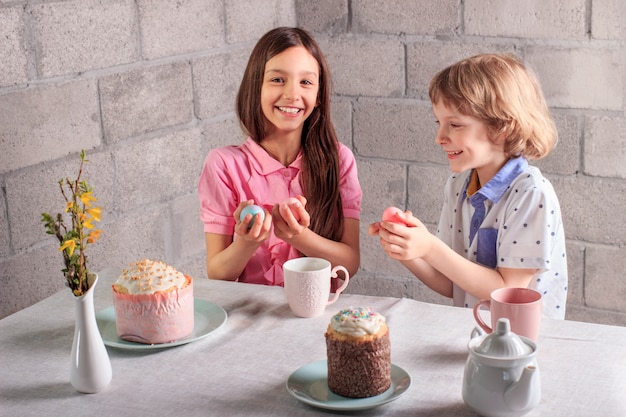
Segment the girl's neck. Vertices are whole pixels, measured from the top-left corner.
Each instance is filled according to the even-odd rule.
[[[278,161],[284,166],[287,167],[296,160],[301,148],[301,139],[300,134],[296,135],[295,134],[279,135],[273,134],[275,135],[269,135],[260,142],[261,147],[263,147],[269,155]]]

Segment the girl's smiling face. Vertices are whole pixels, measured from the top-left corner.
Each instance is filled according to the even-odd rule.
[[[493,139],[486,123],[476,118],[461,113],[457,110],[447,106],[440,102],[433,104],[433,110],[438,126],[436,141],[446,153],[451,171],[456,173],[476,168],[481,184],[485,184],[495,175],[506,162],[508,158],[504,151],[504,143],[502,138]]]
[[[319,66],[315,58],[302,46],[296,46],[287,49],[266,62],[261,92],[261,105],[264,116],[271,124],[270,134],[296,132],[300,136],[305,120],[309,117],[317,104],[317,100],[319,88]]]

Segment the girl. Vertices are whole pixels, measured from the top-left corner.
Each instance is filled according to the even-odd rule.
[[[302,256],[325,258],[334,265],[343,264],[352,276],[360,265],[359,238],[359,223],[362,192],[358,181],[356,164],[352,152],[337,140],[330,116],[330,75],[327,63],[315,40],[303,29],[282,27],[271,30],[260,39],[251,53],[237,97],[236,108],[242,129],[249,136],[242,145],[214,149],[207,156],[198,186],[207,250],[207,273],[209,278],[270,285],[283,285],[282,264],[289,259]],[[252,203],[264,208],[265,216],[248,214],[240,221],[241,210]],[[288,210],[277,205],[289,198],[292,202]]]
[[[436,140],[447,156],[452,175],[445,185],[445,199],[436,236],[431,234],[423,224],[408,211],[399,215],[410,227],[388,222],[370,224],[369,233],[380,237],[380,243],[388,256],[401,261],[413,274],[438,293],[453,298],[454,305],[472,307],[478,299],[487,299],[493,290],[503,287],[528,287],[536,289],[543,294],[543,315],[555,318],[564,318],[568,282],[564,232],[559,203],[553,187],[537,168],[528,164],[528,159],[540,159],[551,151],[557,141],[557,132],[537,80],[518,59],[510,55],[486,54],[465,59],[439,72],[430,83],[429,93],[438,127]]]

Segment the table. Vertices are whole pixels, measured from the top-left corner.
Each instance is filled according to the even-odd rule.
[[[62,291],[32,306],[0,320],[0,416],[176,416],[241,416],[380,415],[407,416],[475,416],[464,405],[461,395],[462,378],[467,354],[467,343],[475,322],[470,309],[424,303],[409,299],[344,294],[318,318],[296,318],[290,311],[281,288],[197,279],[194,287],[195,297],[221,305],[229,315],[226,324],[201,340],[172,348],[143,351],[134,351],[108,347],[113,373],[111,385],[98,394],[78,394],[69,383],[69,363],[74,324],[74,309],[69,290]],[[396,400],[370,410],[351,412],[337,412],[314,408],[295,399],[286,391],[286,381],[290,374],[304,365],[326,357],[324,333],[331,316],[341,309],[350,306],[371,306],[386,316],[390,329],[392,362],[408,372],[413,380],[410,388]],[[626,416],[626,327],[544,319],[539,342],[538,362],[541,374],[542,401],[528,416]],[[117,271],[109,269],[101,271],[95,297],[96,312],[112,305],[110,286]]]

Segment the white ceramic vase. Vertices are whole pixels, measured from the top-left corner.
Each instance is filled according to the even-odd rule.
[[[94,306],[94,289],[98,281],[98,274],[90,274],[90,288],[80,297],[72,296],[75,300],[75,329],[71,354],[70,381],[73,387],[81,393],[96,393],[104,389],[110,384],[112,377],[112,368],[108,354],[97,325]]]

